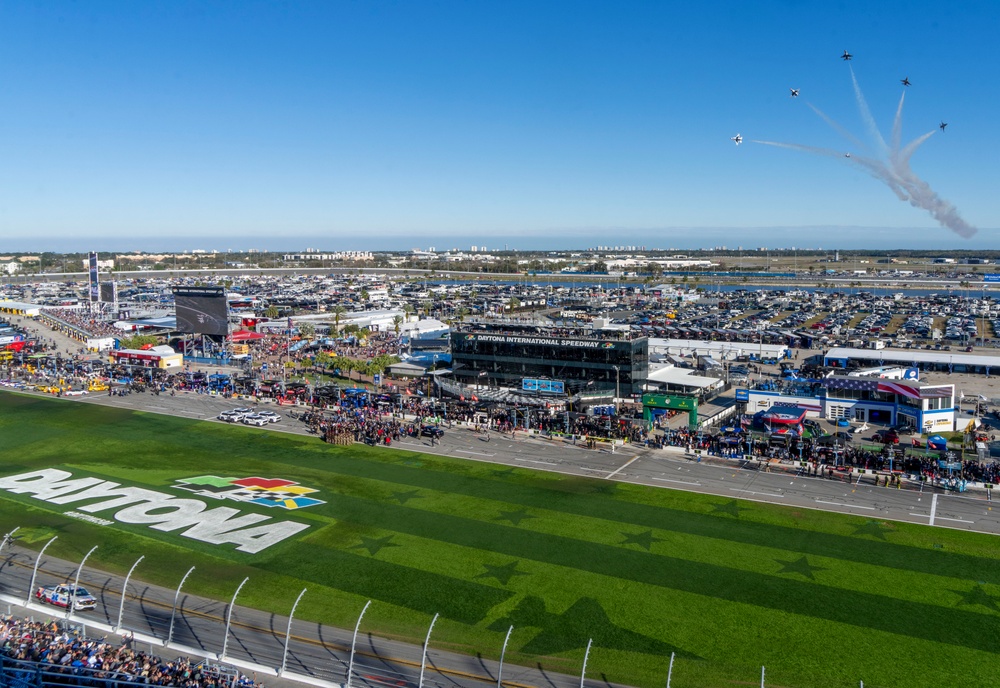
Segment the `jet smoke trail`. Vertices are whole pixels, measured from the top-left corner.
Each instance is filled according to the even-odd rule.
[[[878,143],[880,151],[884,154],[887,152],[887,147],[867,104],[854,73],[853,68],[849,65],[853,86],[857,103],[862,119],[869,131],[869,134],[874,141]]]
[[[891,151],[898,151],[899,149],[901,138],[902,113],[905,96],[905,88],[901,95],[894,120],[891,138]]]
[[[827,124],[844,138],[856,145],[859,149],[870,150],[868,146],[856,137],[849,131],[827,115],[817,107],[810,102],[806,101],[806,105]]]
[[[891,147],[887,146],[871,114],[855,75],[852,66],[850,72],[858,110],[871,138],[877,145],[886,161],[864,156],[850,155],[831,149],[798,144],[759,140],[751,141],[758,144],[789,149],[821,156],[839,158],[864,171],[888,186],[897,197],[915,207],[926,211],[941,224],[967,240],[979,231],[963,219],[954,205],[942,198],[924,181],[915,174],[910,167],[910,161],[915,151],[937,131],[932,130],[916,138],[901,149],[902,120],[905,92],[901,96],[894,118],[890,141]],[[809,107],[832,128],[861,149],[870,150],[866,145],[812,104],[807,102]]]

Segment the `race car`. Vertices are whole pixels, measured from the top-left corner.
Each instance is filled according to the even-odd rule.
[[[78,586],[73,595],[72,586],[61,584],[60,585],[41,587],[36,591],[36,598],[45,603],[68,608],[70,596],[73,598],[73,609],[76,611],[96,609],[96,599],[84,588]]]

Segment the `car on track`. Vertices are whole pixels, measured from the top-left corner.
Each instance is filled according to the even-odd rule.
[[[430,437],[435,439],[439,439],[444,435],[444,431],[440,428],[435,426],[423,426],[420,431],[420,436],[425,437]]]
[[[243,416],[240,422],[244,424],[259,427],[266,425],[270,422],[266,417],[259,414],[248,414],[250,415]]]
[[[74,611],[91,610],[96,608],[96,599],[85,588],[77,586],[74,591],[73,586],[62,584],[58,585],[39,587],[34,596],[42,602],[56,606],[69,607],[71,597]]]
[[[268,422],[273,423],[279,422],[281,420],[281,416],[277,413],[273,411],[267,410],[262,410],[257,412],[256,416],[257,415],[265,418]]]
[[[236,413],[233,411],[222,411],[217,417],[218,420],[226,422],[239,422],[244,415]]]

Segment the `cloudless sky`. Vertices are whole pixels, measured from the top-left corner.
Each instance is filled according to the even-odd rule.
[[[995,47],[1000,21],[996,2],[619,2],[432,2],[180,2],[3,2],[0,6],[0,249],[244,248],[259,245],[290,249],[478,245],[533,247],[612,245],[993,248],[1000,233],[995,135],[1000,55]],[[906,93],[903,134],[905,141],[950,122],[914,155],[912,169],[981,231],[972,241],[963,240],[843,160],[754,144],[759,139],[856,150],[809,109],[807,100],[859,137],[866,136],[852,92],[849,65],[837,58],[845,49],[879,126],[887,136],[906,75],[913,84]],[[729,138],[739,131],[747,141],[738,149]]]

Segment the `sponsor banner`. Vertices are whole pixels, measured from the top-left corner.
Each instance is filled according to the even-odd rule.
[[[0,490],[27,495],[51,505],[74,505],[65,515],[97,524],[125,523],[145,526],[163,532],[176,532],[179,536],[210,544],[234,544],[239,552],[257,553],[307,529],[309,525],[291,521],[277,521],[268,516],[240,511],[226,506],[211,508],[202,500],[183,498],[149,489],[128,486],[94,477],[74,478],[70,471],[50,468],[0,478]],[[318,491],[287,480],[277,479],[200,476],[178,481],[178,487],[200,496],[289,510],[325,503],[309,495]],[[89,516],[100,513],[101,517]]]
[[[600,349],[613,349],[619,346],[630,346],[630,342],[595,341],[589,340],[566,339],[545,337],[533,337],[510,335],[478,334],[466,334],[462,337],[464,341],[486,342],[509,344],[536,345]]]
[[[89,299],[91,303],[96,303],[100,301],[98,267],[98,254],[92,251],[89,255],[88,267],[89,265]]]
[[[735,390],[735,397],[736,401],[741,402],[749,402],[749,389],[739,389],[739,388]]]

